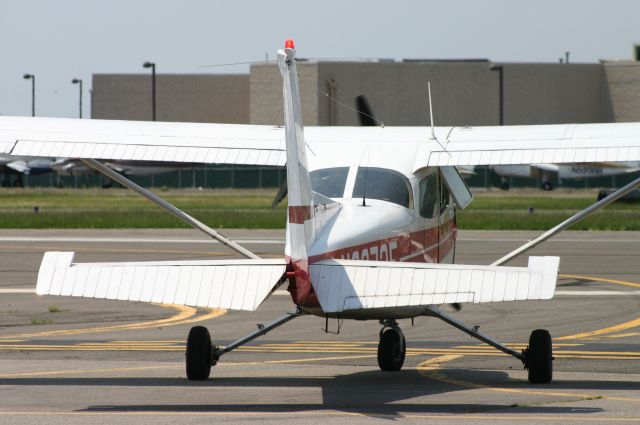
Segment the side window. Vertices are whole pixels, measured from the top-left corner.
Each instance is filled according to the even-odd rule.
[[[450,201],[450,194],[448,189],[445,183],[444,184],[444,180],[441,176],[440,181],[440,214],[441,214],[446,210],[449,205]]]
[[[335,168],[321,169],[310,172],[310,179],[312,190],[329,198],[343,198],[345,187],[349,169],[348,167],[337,167]]]
[[[422,217],[429,218],[433,218],[435,214],[435,207],[437,203],[437,195],[438,181],[436,173],[432,173],[421,180],[419,184],[419,197],[420,201],[419,208],[419,212]]]

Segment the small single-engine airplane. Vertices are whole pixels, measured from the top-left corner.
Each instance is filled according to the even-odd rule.
[[[494,165],[489,167],[496,173],[501,176],[501,188],[507,191],[510,187],[508,177],[529,178],[533,178],[538,180],[543,190],[553,190],[555,182],[567,179],[580,179],[600,177],[607,177],[631,173],[640,171],[640,163],[636,162],[594,163],[544,164],[518,165]]]
[[[162,303],[253,311],[278,287],[286,284],[296,309],[223,348],[213,344],[207,329],[199,325],[190,330],[186,345],[186,372],[188,379],[205,380],[224,354],[302,315],[311,314],[326,318],[376,320],[382,325],[378,350],[378,364],[383,371],[399,371],[405,359],[406,342],[397,320],[422,316],[434,316],[522,361],[533,384],[552,381],[552,338],[547,330],[533,330],[525,351],[515,351],[442,311],[438,305],[550,299],[554,293],[559,265],[559,257],[529,257],[528,267],[508,267],[502,265],[597,209],[609,203],[640,185],[640,178],[488,266],[454,264],[456,236],[455,208],[465,208],[473,198],[454,166],[640,160],[640,124],[555,125],[469,128],[369,127],[302,127],[294,44],[290,39],[278,53],[278,65],[283,78],[284,127],[29,118],[0,118],[0,152],[16,155],[77,158],[109,177],[143,195],[176,216],[249,258],[234,260],[101,263],[73,263],[74,252],[46,252],[38,274],[37,293],[42,294]],[[288,210],[284,258],[262,259],[104,165],[102,161],[150,161],[216,163],[285,166],[287,170]]]
[[[24,186],[23,177],[25,175],[39,175],[53,172],[52,168],[53,160],[49,158],[27,158],[15,157],[7,155],[0,155],[0,172],[3,176],[2,183],[2,187],[9,187],[13,186],[22,187]],[[16,178],[12,183],[11,178],[12,174],[16,176]]]

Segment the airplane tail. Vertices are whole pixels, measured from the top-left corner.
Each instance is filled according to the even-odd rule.
[[[327,215],[325,207],[321,211],[314,208],[314,194],[311,187],[310,175],[308,170],[300,101],[294,46],[292,40],[287,40],[284,49],[278,51],[278,65],[283,78],[284,122],[286,139],[288,208],[286,231],[285,256],[288,263],[288,274],[290,281],[289,289],[296,304],[303,305],[313,301],[309,298],[314,296],[309,276],[308,251],[315,241],[323,220],[316,220],[317,215]],[[332,201],[325,199],[318,203],[326,203]]]

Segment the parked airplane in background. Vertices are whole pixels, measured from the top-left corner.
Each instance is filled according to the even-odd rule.
[[[49,158],[29,158],[15,157],[7,155],[0,155],[0,172],[3,176],[2,183],[2,187],[10,187],[14,186],[19,187],[24,187],[23,175],[39,175],[53,172],[52,167],[53,160]],[[11,176],[15,176],[15,178],[12,182]]]
[[[76,158],[118,182],[142,194],[177,217],[225,244],[248,259],[119,263],[73,263],[73,252],[46,252],[38,275],[37,294],[43,294],[175,304],[241,310],[254,310],[279,286],[286,285],[296,309],[223,348],[213,345],[208,330],[200,325],[191,329],[186,343],[186,371],[189,379],[206,379],[222,355],[306,313],[329,319],[376,320],[381,324],[377,364],[385,371],[398,371],[403,365],[407,344],[397,320],[422,316],[433,316],[522,361],[532,383],[546,383],[552,380],[552,340],[547,330],[533,330],[525,351],[515,351],[442,311],[438,305],[450,303],[481,303],[552,298],[559,268],[559,257],[529,257],[528,267],[507,267],[503,264],[640,184],[638,180],[488,266],[454,264],[456,237],[456,208],[465,208],[473,198],[454,166],[579,162],[640,161],[640,124],[551,125],[508,127],[308,127],[303,130],[293,41],[288,40],[277,56],[283,79],[284,127],[245,125],[202,124],[25,118],[0,118],[0,151],[17,155],[46,155]],[[117,173],[100,162],[125,160],[286,166],[288,195],[285,251],[282,258],[264,260]]]
[[[501,177],[501,189],[506,190],[510,189],[509,177],[528,178],[532,178],[537,179],[544,190],[552,190],[555,183],[565,179],[581,179],[597,177],[606,177],[636,172],[640,171],[640,162],[634,162],[606,163],[589,163],[555,164],[507,165],[493,165],[489,167]]]
[[[197,164],[191,164],[177,163],[173,164],[164,162],[151,162],[147,161],[143,162],[133,161],[109,161],[104,164],[118,173],[129,177],[136,176],[147,176],[160,174],[170,172],[189,167],[195,166]],[[59,176],[74,176],[78,177],[98,174],[98,172],[81,161],[77,159],[67,158],[61,158],[52,163],[51,167]],[[112,181],[108,178],[103,184],[103,188],[111,187]]]

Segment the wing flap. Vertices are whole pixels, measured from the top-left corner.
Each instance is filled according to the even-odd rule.
[[[254,311],[272,292],[285,271],[286,264],[283,259],[259,260],[176,261],[105,263],[73,263],[74,252],[46,252],[41,263],[37,282],[36,293],[40,295],[53,295],[175,304],[203,307]]]
[[[449,303],[480,303],[525,300],[539,300],[552,298],[555,290],[559,265],[559,257],[529,257],[528,267],[481,266],[471,265],[380,262],[376,261],[326,260],[310,265],[312,283],[324,312],[329,313],[337,313],[348,310],[421,306]]]

